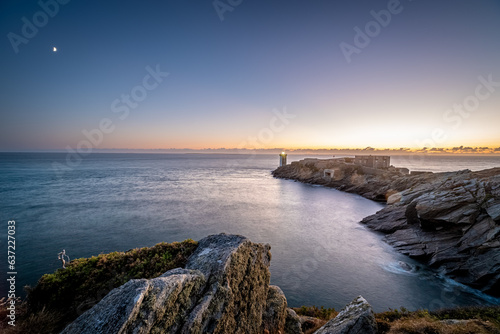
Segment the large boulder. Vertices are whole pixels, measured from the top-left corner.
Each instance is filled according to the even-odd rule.
[[[281,331],[285,326],[285,322],[287,315],[287,301],[285,296],[282,290],[277,286],[270,286],[268,292],[267,298],[266,305],[263,316],[263,328],[265,333],[276,334],[281,333]]]
[[[192,308],[197,297],[201,292],[206,282],[203,274],[199,271],[180,269],[174,269],[157,278],[148,280],[144,279],[133,279],[120,287],[113,290],[97,304],[78,318],[63,330],[62,334],[76,333],[83,334],[106,333],[149,333],[154,330],[169,333],[177,332],[183,325],[182,320]],[[172,317],[173,313],[177,316]]]
[[[303,334],[300,317],[297,315],[295,311],[289,308],[288,307],[285,322],[285,326],[284,333],[289,334]]]
[[[271,257],[269,245],[255,244],[243,236],[219,234],[210,236],[200,240],[198,248],[188,261],[186,268],[200,270],[207,278],[206,292],[201,298],[187,320],[183,329],[183,333],[257,333],[261,331],[263,313],[265,309],[270,278],[269,268]]]
[[[362,296],[359,296],[349,304],[333,319],[328,322],[314,333],[316,334],[377,334],[377,326],[372,308]]]
[[[500,222],[500,201],[498,200],[493,200],[493,199],[488,202],[487,201],[487,206],[486,210],[487,212],[494,221],[499,222]]]
[[[313,329],[317,329],[323,326],[326,322],[327,321],[318,318],[307,316],[301,315],[300,317],[299,315],[301,327],[303,332],[308,332],[310,333]]]
[[[189,259],[185,269],[174,269],[157,278],[132,280],[112,291],[96,305],[82,315],[65,329],[62,333],[240,333],[260,333],[264,331],[263,316],[266,321],[266,328],[271,334],[284,330],[286,314],[286,299],[278,287],[269,287],[270,275],[269,268],[271,256],[269,245],[253,243],[243,236],[221,234],[210,236],[200,240],[198,248]]]

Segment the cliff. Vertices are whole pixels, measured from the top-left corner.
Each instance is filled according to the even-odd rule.
[[[307,159],[277,168],[273,173],[275,177],[295,180],[307,183],[318,184],[361,195],[369,199],[385,202],[387,206],[375,214],[365,218],[362,222],[372,229],[386,234],[385,240],[402,253],[442,270],[449,276],[459,282],[481,290],[496,297],[500,297],[500,168],[474,172],[467,170],[444,173],[429,173],[414,175],[407,175],[394,168],[383,170],[377,170],[356,165],[336,162],[335,160]]]

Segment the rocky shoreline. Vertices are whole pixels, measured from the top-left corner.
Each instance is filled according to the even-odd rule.
[[[384,202],[387,206],[375,214],[362,220],[369,228],[386,234],[384,239],[398,251],[440,270],[453,279],[496,297],[500,297],[500,168],[496,168],[474,172],[469,170],[441,173],[423,173],[415,175],[409,175],[396,168],[375,169],[347,163],[334,159],[306,159],[278,168],[272,172],[274,177],[321,185],[356,194],[375,201]]]

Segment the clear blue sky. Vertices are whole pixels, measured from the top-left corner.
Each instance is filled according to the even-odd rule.
[[[246,146],[299,148],[358,147],[483,146],[500,147],[500,87],[480,88],[481,100],[472,98],[483,79],[500,83],[500,1],[430,0],[401,0],[389,22],[373,33],[369,45],[362,47],[347,60],[340,46],[342,42],[355,46],[355,26],[364,31],[367,23],[375,20],[370,11],[379,12],[395,5],[393,1],[244,1],[219,16],[211,1],[72,1],[59,5],[58,13],[44,21],[38,1],[1,1],[0,8],[0,26],[2,38],[0,45],[0,150],[36,150],[75,147],[86,138],[81,131],[97,129],[102,119],[111,119],[113,130],[103,136],[93,148],[205,148]],[[143,80],[156,65],[168,75],[122,119],[123,112],[112,112],[126,105],[121,95],[144,91]],[[32,24],[35,16],[40,26],[37,33],[13,48],[12,34],[23,37],[23,16]],[[465,101],[480,103],[462,114],[448,109]],[[283,109],[294,118],[276,119],[276,112],[284,113]],[[53,10],[55,0],[43,1]],[[258,138],[252,145],[248,137]]]

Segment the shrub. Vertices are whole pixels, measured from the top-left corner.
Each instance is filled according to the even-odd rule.
[[[488,323],[477,320],[471,320],[464,323],[454,324],[447,324],[431,318],[429,317],[423,318],[401,319],[391,324],[391,329],[386,333],[391,334],[491,334],[500,333],[500,331],[492,326]]]
[[[329,320],[337,316],[338,312],[333,308],[324,308],[324,305],[319,308],[315,306],[302,306],[298,308],[292,308],[298,315],[307,316],[317,318],[324,320]]]
[[[467,320],[470,319],[479,319],[485,321],[489,321],[493,323],[500,328],[500,306],[471,306],[469,307],[462,307],[447,309],[441,309],[436,311],[430,312],[430,314],[440,320],[453,319]]]
[[[85,311],[97,303],[113,289],[122,285],[131,279],[144,278],[148,279],[157,277],[171,269],[185,266],[188,257],[193,253],[197,246],[197,242],[189,239],[182,242],[166,243],[161,243],[149,248],[134,249],[126,252],[117,252],[73,260],[63,269],[58,269],[55,273],[43,275],[34,288],[27,287],[27,299],[23,306],[26,311],[18,315],[16,323],[24,323],[39,329],[39,333],[54,332],[59,331]],[[42,330],[46,325],[50,327],[50,330]]]
[[[404,308],[386,311],[375,315],[378,327],[378,332],[382,334],[386,333],[391,334],[411,334],[415,333],[432,334],[471,334],[494,333],[500,333],[500,306],[484,307],[475,306],[477,307],[461,307],[430,312],[426,310],[421,310],[410,312]],[[470,320],[463,323],[459,322],[455,324],[446,323],[441,321],[449,319],[464,320]]]

